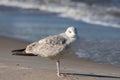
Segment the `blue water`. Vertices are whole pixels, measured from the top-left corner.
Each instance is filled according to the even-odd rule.
[[[0,6],[0,35],[12,38],[30,42],[39,40],[50,35],[58,34],[65,31],[66,28],[70,26],[74,26],[78,29],[78,33],[81,39],[80,49],[78,52],[79,57],[81,57],[90,58],[90,59],[104,63],[107,63],[115,65],[120,65],[120,28],[116,28],[108,26],[103,26],[95,24],[91,24],[78,20],[76,20],[69,18],[58,17],[59,13],[48,12],[46,11],[42,11],[35,9],[25,9],[16,7],[4,6]]]

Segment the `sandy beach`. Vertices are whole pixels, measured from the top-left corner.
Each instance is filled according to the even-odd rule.
[[[0,76],[0,80],[120,80],[120,68],[119,66],[115,66],[107,64],[103,64],[97,63],[87,59],[81,59],[74,55],[71,55],[66,58],[62,60],[61,61],[61,73],[66,73],[66,77],[62,77],[58,78],[56,75],[56,68],[55,61],[52,61],[48,59],[39,57],[37,56],[19,56],[11,55],[11,50],[17,49],[25,47],[25,46],[30,43],[15,40],[1,37],[0,40]]]

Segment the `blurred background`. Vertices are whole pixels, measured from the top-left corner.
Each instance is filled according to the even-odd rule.
[[[78,30],[78,34],[80,37],[80,48],[78,52],[76,54],[81,58],[88,58],[99,62],[111,64],[120,66],[120,0],[0,0],[0,36],[2,36],[11,38],[24,41],[30,42],[37,41],[41,39],[50,35],[53,35],[58,34],[65,31],[67,27],[72,26],[76,27]]]

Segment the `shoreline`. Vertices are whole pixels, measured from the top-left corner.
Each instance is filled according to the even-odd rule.
[[[13,53],[9,52],[14,49],[17,49],[25,47],[28,43],[26,42],[27,43],[20,41],[16,41],[18,40],[11,39],[4,37],[0,37],[0,44],[1,42],[0,49],[0,79],[3,80],[22,80],[20,79],[25,80],[119,80],[120,78],[120,68],[119,66],[115,66],[108,64],[100,64],[96,62],[86,59],[82,59],[77,57],[73,55],[71,55],[66,58],[62,60],[61,61],[61,71],[62,73],[66,73],[67,75],[66,77],[58,78],[56,75],[56,68],[55,61],[50,60],[46,58],[42,58],[38,56],[39,57],[31,56],[16,56],[10,55]]]

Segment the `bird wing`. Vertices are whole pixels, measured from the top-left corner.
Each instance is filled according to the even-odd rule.
[[[26,54],[28,51],[28,53],[32,53],[37,54],[44,57],[55,56],[59,54],[66,48],[67,48],[68,43],[67,45],[66,41],[67,43],[67,39],[62,36],[58,35],[60,36],[56,35],[55,36],[51,36],[41,40],[39,42],[35,42],[27,46],[26,50]]]

